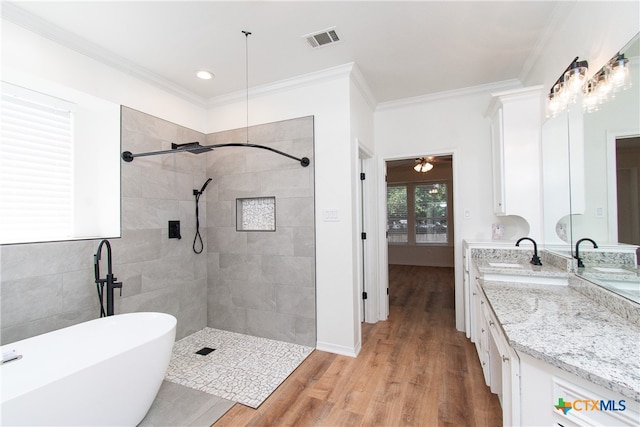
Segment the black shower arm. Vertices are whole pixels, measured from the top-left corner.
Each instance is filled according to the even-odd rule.
[[[217,148],[230,147],[245,147],[262,149],[267,150],[297,161],[300,162],[301,166],[306,167],[310,164],[309,158],[305,157],[299,158],[279,150],[269,147],[257,144],[241,143],[224,143],[222,144],[217,144],[205,146],[198,146],[199,151],[205,149],[212,150]],[[131,162],[136,157],[141,157],[166,154],[182,152],[191,152],[194,148],[186,146],[168,150],[164,150],[152,152],[138,153],[134,154],[129,151],[124,151],[122,154],[122,159],[127,162]]]

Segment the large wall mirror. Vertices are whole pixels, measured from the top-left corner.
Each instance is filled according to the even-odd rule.
[[[584,212],[573,217],[573,233],[575,239],[589,237],[604,244],[629,244],[640,245],[640,236],[638,228],[640,221],[639,212],[638,175],[640,171],[638,142],[640,135],[640,57],[639,53],[640,37],[636,36],[633,40],[619,51],[629,60],[629,82],[626,90],[620,90],[608,100],[600,105],[596,111],[586,112],[583,117],[584,133],[584,187],[585,201]],[[582,183],[572,183],[572,189]]]
[[[576,242],[583,238],[593,239],[602,248],[617,248],[625,244],[640,246],[640,36],[636,36],[619,51],[628,59],[630,88],[618,90],[591,111],[585,111],[580,101],[572,105],[564,112],[547,120],[542,128],[544,204],[544,235],[546,247],[565,256],[574,256]],[[635,269],[636,283],[618,293],[640,302],[640,284],[636,264]],[[602,284],[599,277],[578,268],[577,273]],[[617,53],[611,52],[612,57]]]

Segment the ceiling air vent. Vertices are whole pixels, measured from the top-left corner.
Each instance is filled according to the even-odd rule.
[[[303,36],[311,47],[314,48],[320,47],[335,43],[341,41],[335,30],[335,27],[329,29],[314,33]]]

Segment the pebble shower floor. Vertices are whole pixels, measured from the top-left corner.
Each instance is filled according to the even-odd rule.
[[[207,327],[178,341],[174,345],[171,359],[165,379],[172,382],[255,408],[259,406],[306,358],[314,348],[295,344],[241,334]],[[195,354],[205,347],[216,349],[206,355]]]

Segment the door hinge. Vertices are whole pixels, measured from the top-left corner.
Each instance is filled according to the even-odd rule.
[[[389,295],[389,288],[387,288],[386,291],[387,295]]]
[[[368,237],[367,236],[366,232],[362,232],[361,235],[361,239],[364,240]]]
[[[360,173],[360,180],[365,180],[366,175],[364,174],[366,173]]]
[[[362,299],[365,300],[368,298],[367,292],[363,292],[362,295]]]

